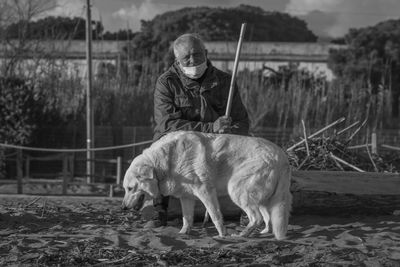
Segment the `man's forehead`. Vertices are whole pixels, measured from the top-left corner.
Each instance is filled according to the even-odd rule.
[[[203,47],[198,39],[188,38],[184,40],[182,40],[177,47],[177,51],[179,54],[179,56],[182,56],[193,53],[202,52],[204,51]]]

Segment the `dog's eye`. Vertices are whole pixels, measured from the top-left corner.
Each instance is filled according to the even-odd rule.
[[[136,191],[137,189],[137,185],[132,186],[134,187],[128,187],[128,191]]]

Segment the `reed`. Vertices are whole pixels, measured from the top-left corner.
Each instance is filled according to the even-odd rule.
[[[251,121],[251,130],[256,131],[263,127],[272,127],[282,129],[294,129],[294,133],[301,136],[302,132],[301,120],[305,121],[307,128],[320,128],[341,117],[346,117],[346,125],[349,125],[355,121],[368,119],[368,126],[372,129],[391,128],[396,127],[396,122],[393,118],[391,111],[391,101],[392,97],[391,88],[382,83],[374,90],[367,81],[361,79],[352,81],[334,80],[329,82],[323,77],[316,77],[303,71],[298,71],[289,77],[282,77],[278,79],[264,76],[262,72],[246,70],[238,74],[238,83],[243,101],[248,110]]]

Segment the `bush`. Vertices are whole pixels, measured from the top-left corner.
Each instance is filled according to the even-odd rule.
[[[21,79],[13,77],[2,78],[1,77],[0,81],[0,143],[5,143],[18,145],[22,145],[28,143],[33,132],[36,126],[35,122],[35,118],[38,110],[40,110],[40,99],[39,95],[29,83]],[[4,148],[0,148],[0,177],[4,176],[4,156],[5,150]]]

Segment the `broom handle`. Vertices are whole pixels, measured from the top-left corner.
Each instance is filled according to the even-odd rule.
[[[238,66],[240,53],[246,27],[246,23],[242,23],[241,28],[239,40],[237,47],[234,65],[232,76],[231,80],[230,87],[227,104],[225,115],[227,117],[229,117],[231,112],[232,103],[235,86],[235,84],[237,69]]]

